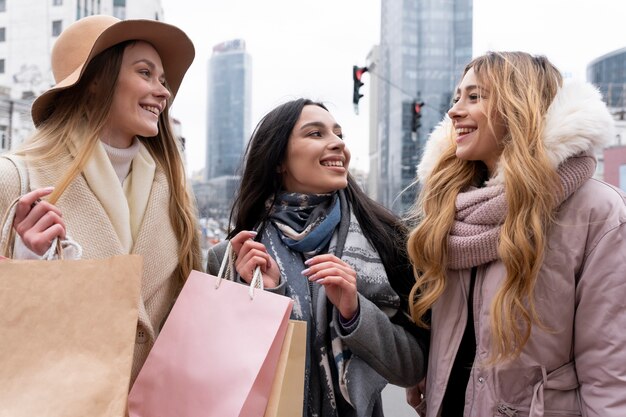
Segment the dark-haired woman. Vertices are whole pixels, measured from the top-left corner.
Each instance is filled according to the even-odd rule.
[[[295,301],[291,318],[308,321],[308,329],[304,416],[383,416],[380,392],[388,382],[403,386],[413,385],[423,377],[424,353],[406,313],[407,296],[414,281],[403,247],[406,232],[395,216],[366,196],[348,173],[350,154],[342,137],[342,129],[324,105],[305,99],[298,99],[279,106],[266,115],[257,127],[247,148],[241,184],[231,216],[234,227],[229,236],[235,255],[234,279],[249,283],[257,266],[261,268],[265,288],[291,297]],[[208,272],[216,274],[225,251],[225,243],[209,251]]]

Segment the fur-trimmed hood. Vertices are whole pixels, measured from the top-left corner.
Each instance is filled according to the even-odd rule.
[[[614,137],[614,120],[603,101],[600,92],[590,83],[574,80],[565,80],[563,85],[557,93],[546,115],[546,123],[543,135],[543,139],[548,158],[555,168],[570,157],[585,152],[593,153],[596,149],[600,149]],[[448,148],[454,139],[450,136],[453,131],[451,119],[447,115],[430,135],[425,148],[423,157],[417,168],[417,174],[420,182],[425,181],[430,175],[443,151]],[[496,175],[489,180],[489,185],[504,184],[504,173],[497,167]]]

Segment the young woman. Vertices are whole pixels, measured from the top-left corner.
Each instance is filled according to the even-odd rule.
[[[466,68],[447,119],[432,134],[417,173],[423,186],[416,215],[422,220],[409,237],[408,250],[418,277],[414,290],[413,318],[421,325],[423,315],[432,309],[430,356],[426,380],[426,416],[590,416],[614,417],[626,415],[626,332],[622,331],[626,323],[626,210],[624,193],[592,177],[596,166],[594,151],[612,136],[613,120],[596,89],[586,83],[562,80],[560,72],[545,58],[518,52],[492,52],[473,60]]]
[[[266,115],[258,125],[248,146],[241,184],[233,209],[234,228],[229,237],[236,255],[235,268],[238,279],[249,283],[256,267],[261,267],[265,288],[293,297],[294,303],[292,318],[307,321],[309,330],[304,412],[305,416],[382,416],[380,392],[387,382],[404,386],[415,384],[423,375],[423,353],[417,340],[409,330],[411,325],[406,314],[408,293],[414,281],[403,246],[404,228],[392,214],[366,197],[349,174],[350,153],[342,138],[342,129],[324,105],[303,98],[279,106]],[[222,243],[209,252],[208,272],[217,274],[226,247]]]
[[[24,167],[20,170],[8,159],[0,158],[0,212],[4,213],[8,205],[21,194],[20,175],[28,178],[28,193],[20,197],[13,224],[18,236],[12,246],[15,258],[36,258],[44,254],[57,238],[73,242],[82,249],[82,259],[99,258],[131,253],[143,255],[143,274],[135,350],[131,381],[135,378],[157,336],[162,322],[189,272],[202,267],[195,221],[195,209],[189,194],[178,144],[170,126],[168,113],[171,102],[194,55],[193,45],[186,35],[177,28],[157,21],[139,20],[121,21],[110,16],[91,16],[73,23],[57,39],[52,54],[52,67],[57,84],[36,99],[31,114],[38,130],[15,155]],[[77,255],[75,249],[68,257]]]

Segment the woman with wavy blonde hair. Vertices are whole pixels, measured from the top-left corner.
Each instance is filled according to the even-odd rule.
[[[623,192],[592,178],[596,165],[594,151],[611,139],[613,120],[596,89],[587,83],[563,81],[560,72],[544,57],[518,52],[491,52],[468,63],[448,116],[430,137],[417,173],[422,189],[414,213],[420,222],[409,236],[408,249],[417,278],[412,293],[412,316],[419,325],[431,327],[431,344],[425,391],[426,416],[608,416],[626,416],[626,343],[624,303],[626,296],[626,210]],[[430,313],[430,324],[423,318]]]
[[[143,274],[132,375],[134,380],[158,334],[160,327],[191,269],[203,269],[195,219],[195,208],[185,176],[181,152],[169,122],[169,107],[194,56],[194,46],[184,32],[174,26],[151,20],[120,20],[111,16],[89,16],[69,25],[56,41],[52,53],[52,68],[57,84],[38,97],[33,104],[32,117],[37,130],[15,154],[0,159],[0,210],[3,214],[12,201],[20,196],[12,225],[18,235],[10,244],[12,256],[19,259],[40,258],[61,240],[65,258],[95,259],[130,253],[143,255]],[[10,235],[3,232],[3,240]]]

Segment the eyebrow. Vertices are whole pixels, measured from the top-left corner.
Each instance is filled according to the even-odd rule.
[[[300,130],[303,130],[307,128],[312,127],[324,128],[325,126],[322,122],[316,121],[312,122],[310,122],[305,124],[300,127]],[[341,127],[339,124],[335,123],[332,128],[333,129],[341,129]]]
[[[484,90],[483,88],[477,85],[470,85],[465,87],[465,91],[469,91],[475,89],[479,89]],[[460,94],[461,90],[460,88],[457,88],[456,91],[457,94]]]

